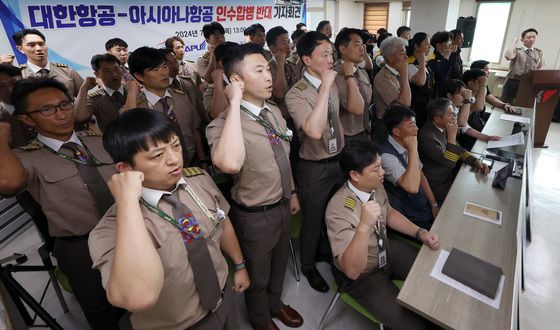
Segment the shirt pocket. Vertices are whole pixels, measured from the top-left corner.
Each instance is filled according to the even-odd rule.
[[[86,196],[89,198],[87,186],[81,178],[76,167],[70,166],[66,168],[42,174],[43,182],[42,187],[43,195],[42,197],[53,200],[77,199]]]

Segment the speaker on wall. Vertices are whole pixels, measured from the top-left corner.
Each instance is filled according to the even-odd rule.
[[[475,31],[476,23],[476,18],[471,16],[472,17],[460,17],[458,18],[456,28],[462,31],[464,37],[464,41],[462,47],[463,48],[470,48],[472,45],[473,40]]]

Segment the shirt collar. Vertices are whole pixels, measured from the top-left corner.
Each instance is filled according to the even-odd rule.
[[[406,154],[408,150],[401,145],[394,139],[392,135],[389,135],[388,140],[393,146],[399,154]]]
[[[348,180],[347,183],[350,190],[355,193],[358,198],[363,202],[361,203],[366,203],[369,199],[371,195],[371,193],[367,193],[362,191],[357,188]]]
[[[34,74],[36,74],[40,71],[39,70],[43,69],[43,68],[36,65],[28,61],[27,64],[27,66],[31,69]],[[44,68],[45,69],[46,69],[50,72],[51,70],[51,66],[49,61],[48,60]]]
[[[241,100],[241,105],[251,112],[251,113],[257,117],[260,115],[262,109],[268,109],[268,106],[267,108],[266,103],[264,103],[264,107],[259,107],[258,105],[254,105],[253,103],[243,100]],[[255,120],[255,118],[252,119]]]
[[[110,97],[111,96],[112,96],[116,90],[114,90],[105,86],[104,85],[104,89]],[[124,95],[124,87],[121,83],[121,85],[118,90],[121,94],[122,95]]]
[[[170,192],[162,190],[153,189],[144,187],[142,187],[142,198],[148,203],[153,206],[157,207],[157,205],[163,195],[170,195],[181,186],[183,187],[180,187],[184,189],[184,186],[188,185],[184,177],[181,177],[177,182],[174,189]]]
[[[0,101],[0,108],[4,109],[5,110],[11,115],[13,115],[14,111],[15,111],[15,107],[13,105],[7,104],[3,102]]]
[[[39,133],[37,136],[37,140],[38,140],[55,151],[58,152],[65,143],[69,142],[73,142],[81,146],[83,146],[82,142],[81,142],[76,133],[77,132],[73,132],[73,133],[69,140],[64,142],[59,140],[54,139],[44,136]]]
[[[386,63],[385,62],[385,67],[393,74],[396,76],[400,75],[399,74],[397,70],[393,68],[389,65]]]
[[[146,89],[144,89],[144,93],[146,97],[146,98],[151,105],[155,105],[161,98],[165,98],[167,97],[171,98],[171,96],[168,90],[167,89],[163,97],[160,97],[152,92]]]
[[[534,48],[530,48],[526,47],[524,45],[521,47],[525,50],[524,51],[530,50],[533,51]]]
[[[304,73],[304,75],[313,86],[317,89],[319,89],[322,82],[321,81],[321,80],[313,76],[306,71],[308,70],[305,70]]]

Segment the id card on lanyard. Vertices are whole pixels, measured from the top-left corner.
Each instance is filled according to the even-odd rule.
[[[379,269],[382,269],[387,263],[387,252],[384,246],[383,235],[385,230],[385,226],[382,221],[381,216],[379,216],[378,220],[374,228],[378,241],[379,252],[378,257],[378,263]],[[376,202],[376,199],[374,193],[372,193],[371,199]]]
[[[328,141],[328,151],[330,154],[335,153],[338,151],[338,147],[337,138],[335,135],[334,122],[333,123],[334,109],[334,105],[332,104],[332,100],[330,96],[329,95],[328,104],[328,122],[329,128],[330,138]]]

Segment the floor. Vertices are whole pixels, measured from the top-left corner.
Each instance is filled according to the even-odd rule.
[[[520,319],[521,329],[550,329],[557,328],[560,321],[558,310],[560,303],[560,282],[558,278],[560,271],[560,226],[556,223],[560,217],[560,187],[558,183],[560,179],[560,124],[552,123],[547,140],[549,149],[535,149],[535,172],[533,192],[534,214],[532,223],[533,239],[527,247],[526,272],[526,285],[520,299]],[[284,302],[299,311],[304,316],[304,324],[301,329],[317,329],[322,316],[335,292],[320,293],[311,289],[304,277],[300,282],[296,282],[291,261],[286,272]],[[87,325],[79,307],[72,295],[64,294],[70,308],[70,313],[63,313],[52,289],[49,288],[43,305],[49,312],[66,329],[88,329]],[[340,301],[332,311],[326,324],[326,329],[372,329],[372,324],[359,314]],[[0,258],[8,256],[15,252],[24,253],[30,258],[26,264],[39,264],[39,258],[36,252],[40,244],[40,240],[34,228],[30,228],[24,234],[0,251]],[[34,297],[39,298],[47,281],[46,273],[19,273],[14,276]],[[238,297],[241,329],[251,329],[242,297]],[[318,268],[330,284],[333,280],[327,264],[321,263]],[[278,325],[282,329],[289,328]]]

